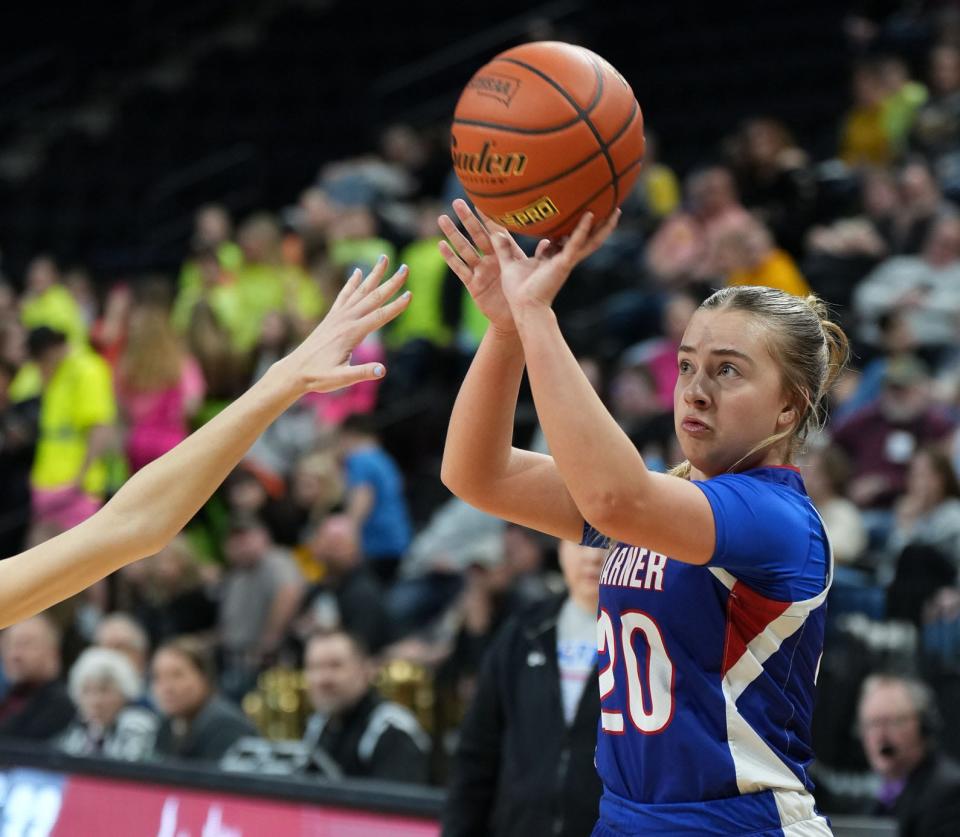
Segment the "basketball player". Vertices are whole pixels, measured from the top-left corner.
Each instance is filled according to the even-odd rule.
[[[454,493],[485,511],[565,539],[609,548],[600,581],[598,634],[601,717],[596,762],[604,787],[595,835],[826,835],[831,828],[815,807],[807,768],[812,758],[810,724],[824,631],[825,599],[832,575],[828,538],[791,459],[819,418],[824,397],[847,357],[847,339],[814,298],[801,299],[768,288],[736,287],[714,293],[692,316],[678,353],[679,376],[674,399],[676,433],[687,461],[670,475],[651,472],[596,395],[562,337],[550,304],[576,264],[600,246],[617,223],[616,215],[591,234],[587,214],[561,249],[544,241],[528,259],[502,227],[482,222],[460,201],[453,206],[477,249],[444,216],[439,224],[455,250],[443,243],[440,250],[491,322],[454,405],[442,467],[443,480]],[[516,398],[525,364],[539,418],[553,456],[520,451],[511,445]]]
[[[74,528],[34,548],[0,562],[0,628],[22,620],[78,592],[126,564],[159,551],[185,525],[230,472],[265,428],[305,393],[330,391],[385,375],[382,364],[349,365],[351,352],[369,333],[391,321],[405,309],[410,299],[409,291],[391,301],[408,276],[405,265],[382,283],[388,261],[383,256],[366,278],[357,270],[341,290],[326,317],[298,348],[277,363],[241,397],[171,451],[134,475],[100,511]]]

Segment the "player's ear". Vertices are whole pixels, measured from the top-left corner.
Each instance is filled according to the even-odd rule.
[[[782,409],[777,418],[777,424],[779,429],[785,429],[797,420],[797,409],[792,405],[786,405]]]

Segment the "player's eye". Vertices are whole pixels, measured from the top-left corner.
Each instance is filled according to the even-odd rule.
[[[738,369],[733,365],[729,363],[723,363],[717,373],[722,376],[731,377],[739,375]]]
[[[682,359],[678,361],[678,370],[682,375],[690,371],[691,371],[692,367],[689,361]]]

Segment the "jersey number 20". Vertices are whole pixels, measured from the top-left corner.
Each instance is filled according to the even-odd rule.
[[[646,613],[635,610],[625,611],[620,616],[621,631],[618,643],[612,619],[606,610],[601,610],[598,622],[598,651],[609,656],[609,662],[599,673],[600,698],[603,703],[615,690],[615,671],[618,655],[622,653],[627,682],[627,713],[634,727],[643,734],[660,733],[672,720],[674,705],[673,687],[674,679],[673,665],[665,646],[663,636],[656,621]],[[625,730],[624,712],[620,709],[605,709],[601,710],[602,730],[612,734],[623,734]],[[645,677],[641,678],[640,664],[634,644],[637,633],[642,633],[647,652]]]

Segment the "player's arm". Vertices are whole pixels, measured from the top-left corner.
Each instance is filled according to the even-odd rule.
[[[562,249],[544,252],[533,266],[512,258],[503,239],[506,231],[493,237],[501,266],[503,287],[511,308],[524,351],[537,413],[556,465],[575,505],[594,528],[616,540],[642,545],[685,562],[701,564],[708,562],[714,551],[715,530],[712,510],[704,494],[690,482],[649,471],[638,451],[607,410],[589,382],[564,339],[550,304],[576,264],[599,247],[616,225],[616,216],[591,234],[592,216],[586,214]]]
[[[407,272],[402,269],[381,285],[387,264],[383,260],[364,281],[358,271],[343,288],[327,317],[295,351],[277,363],[248,391],[181,444],[134,475],[100,511],[76,527],[32,549],[0,562],[0,626],[10,625],[67,598],[128,563],[159,551],[195,514],[268,425],[307,391],[330,391],[384,374],[379,364],[349,366],[349,353],[366,335],[396,317],[409,303],[406,294],[384,305],[401,288]]]
[[[575,502],[593,527],[614,540],[642,545],[687,563],[705,564],[714,552],[715,528],[713,513],[704,492],[688,481],[649,470],[636,448],[603,405],[564,341],[552,311],[548,310],[526,320],[521,328],[528,357],[528,370],[538,416],[559,470]]]
[[[444,484],[457,496],[489,514],[575,542],[580,541],[584,518],[568,491],[552,457],[515,448],[512,444],[515,412],[524,363],[520,342],[516,334],[502,333],[491,327],[485,336],[460,389],[451,415],[444,452],[441,475]]]
[[[522,347],[500,284],[499,265],[486,226],[472,213],[464,201],[458,199],[452,206],[470,237],[469,241],[446,215],[439,219],[440,228],[449,240],[440,244],[440,251],[451,270],[458,276],[490,323],[456,399],[447,434],[441,474],[444,484],[457,496],[487,513],[569,540],[580,541],[583,521],[551,457],[517,449],[512,446],[515,412],[524,366]],[[511,238],[508,246],[517,258],[527,258]]]

